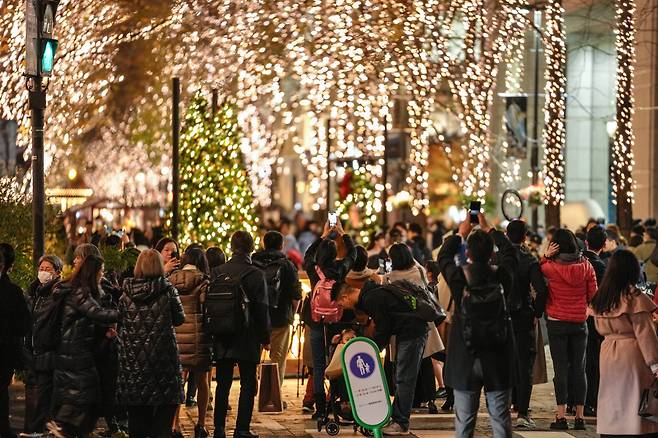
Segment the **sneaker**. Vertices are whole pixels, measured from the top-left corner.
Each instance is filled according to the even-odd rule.
[[[428,401],[428,413],[434,415],[439,413],[438,407],[436,405],[434,401],[430,401],[429,403]]]
[[[302,407],[302,412],[308,414],[310,414],[314,412],[315,411],[314,407],[313,402],[308,402],[310,403],[304,403]]]
[[[391,436],[396,436],[409,435],[410,433],[408,428],[406,428],[406,429],[397,423],[393,422],[381,430],[384,435]]]
[[[197,406],[197,402],[196,399],[192,398],[186,400],[185,405],[187,407],[192,407]]]
[[[556,416],[556,420],[550,424],[550,429],[553,430],[568,430],[569,428],[566,418],[559,418],[559,420]]]
[[[51,421],[46,424],[46,426],[50,435],[54,436],[56,438],[66,438],[66,436],[63,431],[62,427],[59,426],[56,422],[52,421]]]
[[[206,438],[209,436],[209,432],[206,428],[199,424],[197,424],[194,429],[194,438]]]
[[[576,418],[574,422],[573,429],[574,430],[583,430],[581,431],[587,430],[586,424],[583,418]]]
[[[536,423],[531,418],[527,417],[517,417],[516,427],[520,429],[533,429],[536,427]]]
[[[436,398],[439,399],[443,399],[447,398],[447,390],[444,388],[439,388],[436,393]]]

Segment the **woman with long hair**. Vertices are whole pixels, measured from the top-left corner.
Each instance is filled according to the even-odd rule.
[[[651,314],[656,310],[656,306],[648,296],[636,288],[640,275],[639,261],[629,250],[619,249],[611,256],[607,270],[597,294],[592,301],[590,311],[594,317],[597,331],[604,337],[600,355],[600,382],[598,399],[597,431],[602,437],[623,435],[648,436],[658,433],[658,424],[646,420],[638,415],[641,391],[653,385],[658,377],[658,339]]]
[[[98,340],[96,333],[97,326],[117,323],[119,313],[115,310],[102,308],[98,302],[101,296],[100,283],[103,273],[103,259],[96,255],[89,255],[79,263],[70,280],[59,285],[53,293],[60,309],[58,316],[61,320],[58,346],[55,355],[55,368],[53,376],[53,421],[48,424],[48,428],[56,437],[85,436],[94,429],[97,418],[94,412],[94,405],[100,401],[100,382],[94,355]]]
[[[150,249],[139,254],[134,272],[134,278],[125,279],[123,287],[124,293],[119,303],[121,322],[119,329],[119,336],[123,343],[120,355],[120,366],[117,397],[120,404],[127,406],[129,417],[129,435],[134,438],[170,436],[175,413],[184,399],[182,375],[174,328],[184,323],[185,316],[178,292],[165,277],[165,270],[162,257],[158,251]]]
[[[199,248],[193,248],[186,251],[181,262],[182,268],[174,272],[169,276],[169,280],[178,291],[185,313],[185,322],[176,333],[180,361],[184,371],[183,381],[187,380],[188,374],[192,373],[197,386],[198,396],[198,417],[195,429],[195,438],[204,438],[209,435],[205,427],[205,420],[209,399],[208,374],[211,368],[211,359],[210,355],[211,339],[204,331],[202,307],[209,285],[209,267],[204,250]],[[180,426],[177,415],[176,428],[180,432]]]
[[[597,284],[594,269],[588,260],[582,256],[573,233],[567,229],[557,229],[541,263],[541,270],[548,282],[548,295],[546,303],[547,324],[550,348],[555,371],[554,384],[557,407],[556,420],[550,425],[551,429],[568,430],[569,426],[566,419],[566,407],[569,397],[573,396],[576,412],[573,430],[585,430],[584,413],[584,405],[586,394],[585,356],[587,341],[587,306],[597,291]]]

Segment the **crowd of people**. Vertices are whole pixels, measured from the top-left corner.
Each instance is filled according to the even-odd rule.
[[[183,437],[178,416],[182,405],[198,407],[194,438],[207,438],[206,418],[212,410],[215,438],[226,437],[230,393],[235,367],[239,369],[240,392],[233,438],[257,438],[250,426],[258,387],[257,368],[265,352],[278,371],[278,384],[283,386],[295,315],[299,313],[304,332],[304,365],[310,377],[301,407],[322,427],[332,415],[353,422],[345,386],[332,370],[333,356],[353,336],[367,336],[386,352],[384,366],[394,399],[391,423],[383,429],[385,435],[408,435],[412,410],[423,407],[431,413],[454,411],[456,437],[473,437],[483,388],[494,437],[511,437],[513,428],[530,429],[537,427],[530,414],[533,384],[540,382],[545,368],[542,330],[547,336],[554,370],[555,416],[551,430],[586,430],[586,416],[597,416],[597,431],[603,436],[658,434],[658,425],[638,414],[641,393],[658,379],[658,352],[653,295],[658,276],[658,231],[655,220],[635,223],[627,242],[618,228],[591,220],[575,233],[565,228],[547,230],[545,238],[531,232],[522,220],[511,221],[502,228],[493,227],[482,213],[450,230],[437,227],[429,234],[417,223],[397,223],[385,232],[374,234],[368,247],[359,246],[339,222],[323,224],[298,218],[261,228],[257,241],[246,231],[236,231],[228,242],[230,257],[219,247],[193,243],[182,249],[173,238],[163,237],[152,245],[109,233],[93,243],[80,243],[72,252],[72,272],[64,276],[65,264],[54,254],[39,259],[37,277],[25,292],[10,280],[15,256],[12,246],[0,243],[0,438],[14,437],[8,422],[9,385],[19,369],[26,386],[26,416],[23,436],[87,437],[104,417],[108,436],[124,430],[132,437]],[[121,273],[105,268],[102,252],[107,246],[124,252],[132,262]],[[312,291],[303,296],[301,278],[308,278]],[[217,384],[215,395],[210,391],[213,378]]]

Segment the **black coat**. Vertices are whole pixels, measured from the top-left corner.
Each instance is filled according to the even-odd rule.
[[[87,290],[80,288],[73,289],[68,283],[62,283],[54,290],[53,295],[60,295],[64,301],[62,313],[61,332],[61,339],[55,355],[55,363],[53,399],[55,406],[66,404],[81,406],[97,403],[100,399],[100,383],[95,363],[94,355],[99,341],[96,331],[98,325],[110,324],[118,321],[118,311],[111,309],[103,309]]]
[[[252,259],[254,263],[258,262],[264,265],[266,265],[275,261],[282,264],[280,284],[281,286],[278,308],[271,307],[272,303],[270,303],[270,314],[272,327],[277,328],[284,327],[293,323],[294,317],[293,301],[298,301],[302,298],[301,284],[299,281],[298,271],[294,264],[280,251],[270,250],[264,250],[253,254]]]
[[[446,385],[458,390],[467,391],[477,391],[480,387],[479,382],[475,379],[472,370],[477,355],[482,365],[485,389],[490,391],[497,390],[506,390],[517,383],[518,361],[515,351],[513,332],[509,335],[507,345],[500,351],[484,351],[474,354],[469,351],[464,341],[460,316],[461,302],[466,282],[462,269],[455,264],[455,256],[460,250],[462,239],[460,235],[454,235],[445,240],[438,257],[441,272],[450,287],[455,306],[455,310],[449,344],[450,348],[445,368]],[[512,290],[514,273],[518,266],[517,254],[511,243],[502,232],[494,230],[491,234],[498,249],[497,259],[500,266],[495,270],[487,263],[472,263],[470,268],[474,285],[498,281],[502,285],[507,297]]]
[[[31,317],[31,326],[29,335],[25,339],[25,356],[28,368],[38,371],[45,371],[54,369],[54,351],[40,351],[35,345],[35,331],[37,322],[44,317],[44,313],[49,307],[52,297],[53,290],[59,283],[61,279],[58,277],[45,284],[41,284],[37,278],[29,287],[27,299]]]
[[[331,266],[323,267],[323,272],[326,278],[335,280],[337,284],[344,282],[347,275],[352,268],[356,259],[356,248],[354,242],[350,236],[346,234],[342,236],[346,251],[346,256],[342,259],[332,261]],[[317,250],[323,239],[319,239],[308,248],[304,258],[304,268],[311,284],[312,291],[320,279],[316,271],[316,264],[315,259]],[[311,293],[306,298],[302,311],[302,318],[309,327],[321,328],[322,325],[312,320],[311,315],[310,301]],[[352,320],[354,315],[350,312],[345,312],[343,316],[343,321]]]
[[[508,306],[512,320],[515,332],[526,332],[534,329],[534,320],[535,316],[540,317],[543,313],[546,301],[541,298],[547,296],[548,292],[546,281],[542,273],[538,260],[523,245],[513,245],[519,261],[518,266],[514,273],[514,283],[512,294],[508,299]],[[531,288],[535,290],[539,298],[536,302],[532,297]]]
[[[607,268],[607,266],[603,259],[599,255],[589,250],[584,251],[584,255],[588,260],[591,264],[594,270],[597,282],[597,284],[600,287]]]
[[[361,289],[356,309],[362,311],[372,318],[375,324],[375,332],[373,338],[381,350],[387,347],[392,335],[396,335],[398,341],[404,341],[422,337],[427,331],[427,322],[410,314],[409,305],[405,303],[399,298],[370,280]]]
[[[29,332],[30,322],[30,317],[27,303],[24,295],[22,289],[11,281],[7,274],[4,273],[0,275],[0,363],[3,367],[13,368],[19,365],[23,341],[24,336]]]
[[[270,344],[271,326],[267,293],[267,287],[264,273],[252,265],[250,256],[242,254],[235,254],[227,263],[213,270],[213,274],[222,274],[227,273],[234,277],[245,273],[242,280],[244,289],[249,301],[250,326],[239,335],[231,338],[215,338],[215,359],[229,359],[239,361],[260,362],[261,352],[261,346]]]
[[[154,406],[180,404],[184,399],[182,378],[174,327],[183,324],[185,317],[183,309],[177,290],[163,277],[150,279],[136,278],[125,279],[123,286],[124,293],[119,302],[119,309],[121,320],[119,326],[119,337],[123,346],[120,353],[120,367],[117,385],[117,398],[120,404],[129,406],[136,405]]]

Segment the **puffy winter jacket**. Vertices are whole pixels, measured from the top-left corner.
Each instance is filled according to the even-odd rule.
[[[53,295],[62,295],[63,304],[60,342],[55,355],[55,370],[53,378],[53,401],[55,405],[69,404],[78,406],[93,404],[100,401],[100,383],[95,363],[94,354],[98,341],[96,330],[96,324],[110,324],[118,321],[118,313],[115,309],[103,309],[85,288],[73,288],[69,283],[62,283],[54,290]]]
[[[196,368],[209,369],[211,363],[210,356],[211,338],[204,332],[203,323],[202,303],[205,299],[209,282],[208,277],[191,265],[187,265],[183,269],[173,272],[168,278],[179,294],[185,312],[185,322],[176,329],[176,337],[181,365],[186,368]]]
[[[26,336],[24,353],[26,357],[26,361],[30,369],[41,371],[52,370],[54,367],[54,351],[42,351],[36,346],[40,344],[39,339],[35,339],[40,335],[36,333],[37,323],[43,318],[51,303],[53,291],[59,283],[62,278],[58,277],[45,284],[41,284],[37,278],[28,288],[27,300],[31,315],[31,329],[30,334]]]
[[[548,260],[543,260],[541,266],[542,272],[548,283],[548,296],[546,304],[546,314],[551,319],[579,323],[586,321],[586,313],[587,307],[597,290],[597,283],[594,269],[589,261],[584,258],[579,258],[574,261]]]
[[[179,404],[184,400],[183,387],[179,357],[173,326],[179,326],[185,322],[185,315],[177,290],[163,277],[153,279],[133,278],[124,280],[124,293],[119,303],[119,310],[121,317],[119,336],[123,344],[120,356],[120,368],[117,387],[117,397],[120,404],[153,406]]]

